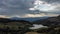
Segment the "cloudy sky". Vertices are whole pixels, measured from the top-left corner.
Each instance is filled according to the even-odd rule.
[[[60,0],[0,0],[0,17],[36,17],[49,16],[56,16],[60,14]]]

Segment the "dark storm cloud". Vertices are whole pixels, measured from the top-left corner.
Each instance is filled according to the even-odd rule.
[[[29,13],[28,10],[29,8],[33,6],[33,4],[31,4],[35,1],[33,0],[0,0],[0,15],[20,15]]]
[[[26,14],[31,14],[32,13],[33,15],[33,11],[27,10],[32,7],[33,7],[33,4],[35,0],[0,0],[0,15],[5,15],[10,16],[17,15],[21,16],[20,15],[22,16]],[[55,2],[60,3],[60,0],[41,0],[49,3],[54,3]],[[46,14],[50,12],[44,12],[40,11],[40,13],[46,13]],[[35,11],[34,13],[37,13],[35,12],[39,13],[39,11]]]

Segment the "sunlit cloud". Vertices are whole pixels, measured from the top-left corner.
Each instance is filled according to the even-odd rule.
[[[52,5],[53,4],[48,4],[48,3],[40,0],[36,0],[34,3],[34,7],[33,8],[29,8],[29,10],[34,10],[45,11],[50,11],[51,13],[51,10],[55,10],[56,6]]]
[[[23,17],[40,17],[47,16],[45,14],[27,14]]]
[[[5,15],[0,15],[0,18],[11,18]]]

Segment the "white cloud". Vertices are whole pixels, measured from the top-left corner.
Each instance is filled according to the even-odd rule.
[[[29,9],[34,10],[45,11],[45,12],[48,11],[49,12],[50,11],[51,13],[51,10],[55,10],[56,6],[51,5],[53,4],[48,4],[48,3],[40,0],[36,0],[34,3],[34,7],[33,8],[29,8]]]

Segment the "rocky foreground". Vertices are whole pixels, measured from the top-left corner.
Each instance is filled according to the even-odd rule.
[[[50,17],[46,19],[42,20],[38,20],[31,23],[31,22],[23,20],[13,20],[6,18],[0,18],[0,34],[60,34],[60,16],[56,16],[58,17]],[[46,26],[48,27],[43,27],[35,29],[30,29],[30,27],[34,27],[33,24],[41,25],[39,24]]]

